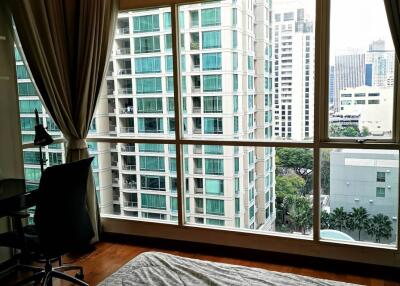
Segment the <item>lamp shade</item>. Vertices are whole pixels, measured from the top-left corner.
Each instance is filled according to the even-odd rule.
[[[37,109],[35,109],[36,124],[35,128],[35,132],[34,145],[39,146],[46,146],[54,142],[52,138],[47,132],[43,126],[39,121],[39,117]]]
[[[39,146],[46,146],[54,142],[52,138],[47,132],[43,126],[44,125],[39,124],[35,126],[35,132],[34,145]]]

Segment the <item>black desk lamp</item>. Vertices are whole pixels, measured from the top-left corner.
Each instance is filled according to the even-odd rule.
[[[53,143],[53,139],[52,138],[47,132],[43,126],[39,121],[39,117],[37,109],[35,109],[36,122],[35,131],[34,146],[39,146],[40,160],[41,171],[43,174],[44,168],[44,164],[47,160],[43,159],[42,152],[42,147],[49,145],[49,144]]]

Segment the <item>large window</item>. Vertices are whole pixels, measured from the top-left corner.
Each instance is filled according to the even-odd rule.
[[[97,133],[101,137],[104,160],[99,159],[99,167],[107,176],[99,176],[102,213],[105,218],[139,218],[142,223],[148,219],[179,226],[170,230],[180,236],[182,228],[201,235],[195,239],[208,241],[214,239],[211,229],[235,244],[239,238],[237,231],[246,232],[246,243],[265,249],[275,246],[280,250],[294,249],[299,253],[312,255],[311,247],[317,246],[321,256],[333,256],[338,243],[349,257],[355,253],[354,245],[362,245],[367,252],[372,248],[385,247],[391,255],[397,247],[398,201],[398,119],[393,107],[396,100],[393,87],[396,83],[394,50],[381,0],[283,1],[224,1],[177,5],[173,10],[167,7],[121,12],[119,24],[141,21],[136,33],[116,36],[114,45],[135,45],[128,55],[113,54],[106,82],[110,92],[101,95],[98,105]],[[130,59],[136,72],[130,74],[114,73]],[[130,202],[131,194],[136,194],[136,204],[127,208],[123,203]],[[327,2],[331,3],[331,18],[328,14]],[[330,17],[330,26],[323,22]]]

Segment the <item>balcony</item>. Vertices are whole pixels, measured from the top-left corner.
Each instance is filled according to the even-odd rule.
[[[119,48],[117,49],[116,50],[116,55],[129,55],[131,53],[131,49],[129,48]]]
[[[201,106],[193,106],[192,112],[195,113],[201,113]]]
[[[117,28],[116,33],[118,35],[126,35],[130,33],[129,29],[129,25],[128,27],[123,27]]]
[[[135,171],[136,169],[136,165],[123,164],[122,169],[128,171]]]
[[[112,179],[112,184],[114,184],[118,185],[119,183],[119,178],[115,177],[113,178]]]
[[[192,67],[192,71],[197,72],[195,71],[200,71],[200,65],[193,65]]]
[[[123,188],[126,189],[131,189],[136,190],[137,188],[137,183],[134,181],[125,181],[123,185]]]
[[[133,106],[128,106],[124,108],[120,108],[120,114],[133,114]]]
[[[107,89],[107,95],[113,95],[114,93],[114,89]]]
[[[124,152],[135,152],[135,146],[125,145],[121,147],[121,151]]]
[[[203,188],[201,187],[196,187],[194,188],[195,194],[203,194]]]
[[[190,49],[193,50],[198,50],[199,48],[199,43],[197,42],[194,42],[190,43]]]
[[[134,127],[120,127],[120,133],[134,133]]]
[[[196,213],[202,213],[200,214],[204,213],[204,208],[202,207],[196,207],[195,210]]]
[[[130,75],[132,74],[132,70],[129,68],[125,69],[121,69],[118,71],[118,75]]]
[[[138,203],[137,202],[129,201],[124,201],[124,207],[138,208],[136,207],[138,207]]]
[[[111,162],[111,166],[114,167],[118,167],[118,160],[112,160]]]
[[[118,93],[121,94],[132,94],[132,89],[131,87],[129,88],[124,88],[118,89]]]
[[[200,168],[194,167],[194,173],[197,174],[202,174],[202,168]]]

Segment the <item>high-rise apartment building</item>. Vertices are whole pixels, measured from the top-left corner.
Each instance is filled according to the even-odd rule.
[[[361,53],[353,53],[340,55],[335,56],[335,64],[334,68],[335,74],[335,93],[334,110],[339,112],[340,106],[340,92],[346,88],[353,88],[365,85],[365,54]]]
[[[274,2],[274,61],[275,59],[274,68],[275,77],[274,86],[275,91],[274,100],[274,135],[279,138],[285,139],[302,140],[313,137],[314,73],[314,27],[313,20],[309,15],[302,2],[294,0],[286,0]]]
[[[369,50],[365,53],[365,65],[366,63],[365,72],[365,85],[370,86],[382,87],[383,88],[389,87],[393,87],[394,83],[395,57],[395,52],[392,50],[385,50],[385,43],[382,39],[377,41],[373,41],[369,46]]]
[[[267,1],[243,1],[222,1],[181,6],[179,14],[180,30],[180,50],[183,121],[183,135],[192,138],[263,139],[272,137],[272,48],[271,3]],[[119,13],[113,52],[103,92],[97,110],[97,133],[121,137],[173,138],[175,134],[171,24],[171,13],[168,7],[154,10]],[[274,148],[237,147],[188,145],[183,149],[186,221],[190,223],[273,230],[274,214]],[[141,144],[110,144],[110,159],[105,158],[103,169],[111,168],[111,176],[100,176],[100,184],[113,187],[99,194],[103,212],[124,216],[173,221],[177,220],[176,166],[175,145]]]

